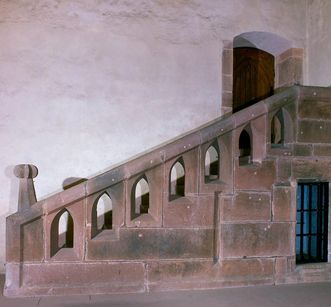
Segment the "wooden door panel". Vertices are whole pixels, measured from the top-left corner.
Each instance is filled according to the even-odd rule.
[[[273,94],[274,84],[274,58],[271,54],[255,48],[248,48],[235,48],[234,51],[233,76],[233,110],[237,111],[261,100]]]

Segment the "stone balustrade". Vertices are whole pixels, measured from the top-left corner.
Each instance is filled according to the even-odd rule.
[[[37,175],[37,167],[30,165],[20,165],[15,168],[15,174],[20,180],[19,211],[7,218],[7,254],[5,294],[9,296],[25,296],[63,294],[158,291],[175,289],[210,288],[239,285],[268,284],[282,282],[305,281],[295,264],[296,182],[302,179],[316,179],[330,180],[331,156],[331,89],[294,86],[282,91],[250,107],[230,115],[226,115],[122,164],[106,172],[40,201],[35,198],[33,180]],[[325,273],[328,279],[331,273]]]

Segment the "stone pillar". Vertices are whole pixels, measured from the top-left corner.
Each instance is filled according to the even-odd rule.
[[[20,179],[19,187],[18,210],[20,212],[29,209],[32,205],[36,203],[37,201],[35,193],[33,178],[35,178],[38,174],[38,170],[36,166],[28,164],[21,164],[14,167],[14,175]]]
[[[276,64],[275,88],[287,87],[296,84],[303,84],[303,72],[304,50],[301,48],[291,48],[276,57],[275,60]]]
[[[231,41],[223,41],[222,62],[222,96],[221,115],[231,112],[232,112],[232,106],[233,102],[232,100],[233,96],[232,94],[233,88],[232,90],[233,82],[233,42]]]

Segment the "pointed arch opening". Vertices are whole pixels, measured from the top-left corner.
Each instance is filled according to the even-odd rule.
[[[185,196],[185,169],[184,162],[182,158],[179,158],[173,165],[170,170],[169,181],[169,199],[172,200]]]
[[[146,177],[145,175],[141,177],[140,177],[133,186],[132,190],[131,203],[131,218],[133,219],[143,214],[148,214],[150,203],[150,194],[149,185]]]
[[[274,147],[282,146],[284,143],[285,142],[284,137],[284,118],[282,110],[280,110],[272,117],[271,124],[271,133],[270,138],[271,142],[271,146]]]
[[[270,140],[271,148],[284,147],[289,144],[293,142],[294,136],[294,130],[293,121],[290,114],[286,108],[282,108],[272,115],[270,123]]]
[[[215,141],[211,146],[209,146],[206,152],[205,157],[205,182],[207,183],[219,179],[220,163],[220,158],[218,145]]]
[[[252,161],[252,145],[251,135],[249,127],[247,127],[242,130],[242,131],[239,138],[239,165],[241,165],[250,164]]]
[[[60,249],[67,248],[74,248],[74,222],[72,217],[68,210],[63,209],[56,215],[51,225],[51,256],[54,256]]]
[[[104,230],[111,229],[113,229],[113,205],[112,200],[109,195],[105,192],[99,197],[98,197],[93,206],[92,211],[92,238]]]
[[[279,65],[279,56],[292,48],[293,46],[292,42],[285,38],[273,33],[260,31],[251,31],[242,33],[233,38],[233,66],[232,70],[233,80],[232,88],[233,106],[233,111],[237,111],[268,97],[273,95],[275,87],[279,87],[281,84],[278,63]],[[278,73],[277,81],[276,78],[276,69]]]

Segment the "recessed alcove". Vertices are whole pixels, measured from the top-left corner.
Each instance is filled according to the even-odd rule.
[[[179,158],[173,165],[171,168],[170,172],[169,181],[169,200],[173,200],[185,196],[185,171],[184,162],[182,158]]]
[[[134,219],[144,214],[148,214],[149,210],[150,202],[150,192],[149,185],[147,179],[145,175],[144,175],[140,178],[139,178],[133,186],[131,194],[132,195],[131,200],[131,218]]]
[[[247,165],[252,163],[252,151],[253,153],[252,146],[252,142],[251,131],[250,126],[246,126],[241,132],[239,138],[238,146],[239,148],[239,165]]]
[[[92,209],[92,215],[91,236],[92,238],[104,231],[107,230],[112,230],[113,228],[113,204],[112,200],[109,195],[105,192],[97,198],[97,199],[94,203]]]
[[[219,179],[220,167],[220,156],[218,146],[216,141],[215,140],[208,148],[205,154],[205,164],[204,171],[205,183],[208,183]]]
[[[50,241],[51,247],[51,256],[53,256],[62,249],[72,249],[74,246],[74,222],[72,217],[68,210],[63,209],[56,215],[52,222],[51,227],[51,243]]]

